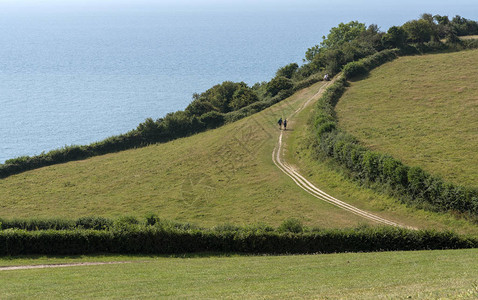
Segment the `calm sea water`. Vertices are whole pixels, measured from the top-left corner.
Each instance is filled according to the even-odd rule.
[[[201,92],[225,80],[244,81],[249,84],[271,79],[278,68],[291,62],[301,62],[307,48],[319,43],[331,27],[339,23],[357,19],[368,24],[375,23],[386,30],[389,26],[402,23],[428,10],[421,7],[385,14],[372,5],[367,9],[357,6],[344,9],[337,2],[333,8],[316,2],[304,1],[309,7],[287,8],[272,10],[263,8],[235,10],[225,7],[221,10],[195,9],[170,9],[147,3],[137,9],[118,9],[106,6],[101,9],[69,9],[55,10],[55,6],[15,9],[14,3],[0,13],[0,164],[7,159],[24,155],[33,155],[71,144],[86,144],[131,130],[148,117],[159,118],[169,112],[186,108],[194,92]],[[447,11],[444,7],[442,14],[458,14],[473,19],[466,11]]]

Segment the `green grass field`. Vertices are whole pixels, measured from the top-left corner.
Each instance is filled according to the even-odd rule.
[[[287,117],[320,89],[321,82],[260,113],[224,127],[167,143],[34,170],[0,180],[0,216],[9,218],[20,217],[57,217],[74,218],[91,215],[112,217],[130,215],[142,217],[151,211],[163,218],[209,226],[227,223],[244,224],[262,222],[276,226],[289,217],[299,218],[307,225],[327,227],[346,227],[372,223],[314,198],[299,188],[272,163],[271,155],[279,133],[276,122],[280,116]],[[152,299],[160,297],[179,298],[304,298],[323,299],[416,298],[421,299],[478,297],[478,249],[464,250],[277,256],[255,256],[204,254],[179,257],[133,256],[31,257],[0,258],[0,266],[105,261],[130,261],[132,263],[61,268],[0,271],[0,298],[24,299],[29,298],[131,298]],[[399,204],[399,200],[374,192],[348,180],[331,161],[313,159],[307,142],[311,137],[307,121],[314,112],[312,105],[291,119],[284,140],[286,147],[286,160],[296,166],[309,180],[328,193],[355,206],[406,225],[422,228],[446,229],[478,235],[478,226],[449,214],[428,212]],[[430,65],[435,68],[434,59],[444,59],[441,54],[422,57],[429,63],[421,65],[414,57],[402,58],[384,67],[405,61],[415,66],[417,74]],[[478,52],[471,51],[451,54],[451,59],[471,62]],[[369,79],[353,83],[347,98],[360,84],[381,79],[374,70]],[[468,126],[476,124],[464,108],[459,114],[467,118]],[[459,76],[473,74],[470,68]],[[457,101],[451,107],[469,104]],[[379,91],[382,83],[371,83]],[[428,115],[424,114],[422,121],[426,123]],[[465,153],[460,147],[454,152]],[[443,117],[440,111],[436,119]]]
[[[367,146],[378,151],[390,154],[409,165],[416,165],[453,183],[474,187],[478,187],[478,170],[476,166],[478,159],[478,87],[476,83],[478,76],[478,50],[444,54],[436,54],[421,56],[402,57],[375,70],[366,79],[353,82],[337,105],[336,109],[338,114],[340,126],[358,138]]]
[[[2,298],[14,298],[19,299],[40,298],[59,299],[112,298],[155,299],[159,297],[180,298],[254,298],[267,299],[302,298],[325,299],[403,299],[408,297],[414,299],[462,298],[467,299],[478,296],[478,250],[463,250],[366,253],[354,253],[319,255],[269,256],[222,256],[206,255],[179,257],[130,257],[120,256],[68,258],[36,258],[34,264],[88,261],[133,261],[127,264],[69,267],[65,268],[0,271],[0,294]],[[0,266],[31,264],[31,259],[0,259]]]
[[[294,109],[317,92],[322,83],[318,83],[283,102],[253,116],[215,130],[167,143],[39,169],[0,180],[0,194],[2,198],[0,205],[0,216],[5,217],[61,217],[74,218],[87,215],[116,216],[131,215],[141,217],[152,211],[164,218],[190,222],[200,225],[211,226],[226,223],[240,224],[262,222],[276,226],[289,217],[298,217],[308,224],[334,226],[353,226],[366,221],[315,199],[299,188],[273,164],[271,156],[279,131],[276,122],[280,116],[285,117]]]
[[[287,117],[320,89],[322,82],[296,94],[283,102],[255,115],[224,127],[172,142],[39,169],[0,180],[0,192],[2,196],[0,216],[9,218],[20,217],[55,217],[74,218],[91,215],[113,217],[129,215],[143,217],[148,213],[156,213],[162,218],[208,226],[229,223],[240,225],[261,222],[276,226],[291,216],[300,219],[307,225],[325,227],[348,227],[374,223],[318,200],[299,188],[272,163],[271,155],[279,133],[276,122],[279,116]],[[297,165],[301,172],[319,187],[334,196],[356,206],[405,225],[421,228],[451,229],[461,233],[478,234],[478,226],[450,215],[427,212],[401,205],[398,200],[374,192],[349,181],[329,163],[311,159],[308,150],[303,148],[303,139],[307,137],[306,122],[312,112],[310,106],[292,119],[285,140],[288,149],[287,160]]]

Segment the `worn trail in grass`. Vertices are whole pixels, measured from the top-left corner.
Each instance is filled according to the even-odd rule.
[[[90,215],[111,217],[130,215],[141,217],[152,212],[163,218],[194,223],[203,226],[213,226],[226,223],[247,224],[262,222],[276,226],[291,216],[300,219],[307,225],[337,228],[376,223],[360,217],[317,199],[304,191],[274,165],[271,156],[279,134],[276,122],[281,115],[285,119],[317,93],[323,84],[317,83],[274,106],[250,117],[224,127],[172,142],[39,169],[0,180],[0,216],[9,218],[16,217],[59,217],[74,218]],[[286,161],[295,165],[307,179],[329,194],[359,208],[396,222],[418,228],[452,229],[458,232],[478,234],[477,226],[449,215],[426,212],[406,207],[394,199],[360,187],[348,181],[325,162],[311,159],[309,149],[302,149],[304,139],[310,138],[306,122],[312,112],[313,102],[291,120],[285,139]]]
[[[276,168],[270,158],[279,132],[276,122],[279,117],[285,118],[319,90],[322,82],[297,93],[286,100],[260,113],[221,128],[171,142],[44,168],[13,176],[0,181],[0,217],[75,217],[88,215],[117,216],[131,215],[141,217],[151,211],[165,218],[196,223],[200,225],[211,226],[228,222],[238,224],[262,222],[275,225],[290,217],[300,218],[307,224],[320,225],[331,227],[353,226],[367,221],[317,200],[299,188]]]

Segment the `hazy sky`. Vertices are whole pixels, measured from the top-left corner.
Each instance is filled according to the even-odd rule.
[[[113,13],[125,11],[132,12],[138,12],[142,14],[153,14],[181,12],[195,13],[210,12],[221,12],[225,13],[240,12],[259,14],[266,14],[270,11],[278,12],[284,12],[284,17],[291,11],[303,13],[309,17],[317,15],[317,20],[332,19],[344,21],[357,20],[367,24],[376,23],[384,30],[393,25],[400,25],[407,21],[417,18],[424,12],[452,16],[458,15],[473,20],[478,20],[478,0],[403,0],[399,1],[371,0],[367,1],[353,0],[332,0],[328,1],[320,0],[0,0],[0,16],[10,16],[14,13],[24,15],[40,13],[44,14],[75,13],[101,14],[106,12]]]
[[[456,0],[452,1],[446,0],[403,0],[399,1],[371,0],[366,1],[354,0],[332,0],[328,1],[320,0],[0,0],[0,7],[13,9],[18,8],[41,9],[57,9],[66,10],[73,9],[90,10],[119,8],[142,9],[197,10],[242,10],[249,11],[258,9],[265,10],[301,10],[306,11],[322,9],[328,10],[327,7],[331,7],[343,9],[368,9],[387,12],[391,8],[399,8],[409,7],[411,10],[416,8],[429,10],[444,9],[466,11],[477,14],[478,8],[476,0]]]

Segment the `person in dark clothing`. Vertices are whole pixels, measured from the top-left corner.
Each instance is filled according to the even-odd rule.
[[[282,122],[282,118],[281,117],[278,121],[279,127],[279,129],[281,129],[283,121]]]
[[[283,122],[284,130],[286,130],[287,125],[287,121],[285,118]]]

